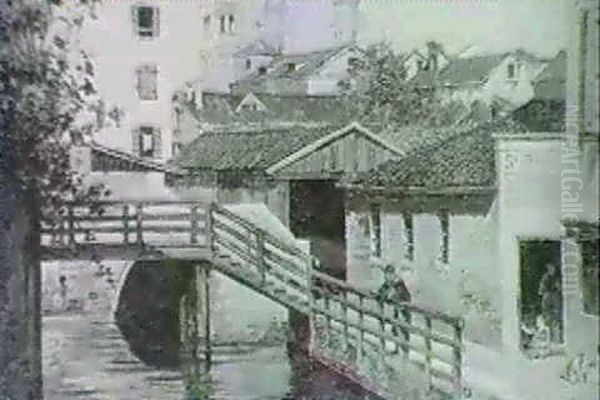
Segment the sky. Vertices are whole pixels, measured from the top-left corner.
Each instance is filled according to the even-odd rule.
[[[429,40],[436,40],[444,44],[447,49],[453,52],[473,44],[481,53],[498,52],[522,48],[546,56],[555,55],[561,48],[566,48],[568,32],[567,13],[567,5],[570,0],[361,0],[359,42],[368,43],[384,40],[388,41],[399,50],[405,51],[422,46]]]

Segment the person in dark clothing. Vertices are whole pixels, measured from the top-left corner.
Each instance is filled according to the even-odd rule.
[[[546,325],[550,330],[551,341],[556,343],[562,340],[561,324],[560,323],[562,311],[562,306],[560,282],[560,277],[556,272],[556,267],[552,264],[546,264],[546,271],[540,281],[538,293],[541,299],[541,314]]]
[[[384,269],[384,282],[377,292],[376,296],[379,302],[385,302],[392,303],[394,308],[393,317],[397,320],[401,313],[403,317],[403,321],[407,324],[411,324],[411,315],[409,309],[405,306],[411,302],[411,295],[403,279],[396,276],[394,267],[391,265],[386,265]],[[406,342],[410,341],[410,334],[407,328],[400,328],[401,331]],[[394,336],[398,336],[398,328],[394,325],[392,328],[392,332]],[[408,347],[403,346],[403,350],[407,355],[408,351]]]

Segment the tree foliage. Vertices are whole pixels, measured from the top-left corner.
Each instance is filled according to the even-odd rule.
[[[367,124],[375,124],[390,127],[401,125],[416,124],[431,126],[441,126],[454,122],[456,116],[465,111],[465,107],[455,102],[443,102],[437,94],[435,86],[427,85],[413,79],[408,79],[408,74],[405,55],[396,53],[388,44],[380,43],[371,46],[360,52],[358,56],[349,65],[349,78],[340,83],[348,112]],[[429,43],[428,48],[431,53],[438,51],[439,46],[434,43]],[[430,74],[425,65],[424,71]]]
[[[96,0],[84,0],[70,2],[31,0],[9,0],[0,4],[0,126],[1,166],[3,176],[9,177],[20,192],[35,196],[40,207],[55,207],[66,198],[81,198],[87,195],[81,191],[81,177],[70,169],[69,154],[72,145],[80,143],[91,136],[99,118],[91,118],[104,111],[104,104],[98,99],[94,85],[94,64],[84,51],[77,49],[75,38],[85,18],[92,10]],[[99,195],[98,188],[93,188],[91,195]]]

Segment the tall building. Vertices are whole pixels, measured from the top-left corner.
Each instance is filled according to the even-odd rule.
[[[290,0],[264,0],[261,38],[277,48],[284,54],[305,53],[338,47],[353,42],[357,36],[358,10],[359,0],[333,0],[329,1],[315,0],[294,1]]]
[[[117,2],[104,2],[96,7],[96,19],[88,19],[83,27],[81,46],[89,52],[95,64],[95,79],[99,94],[106,104],[107,109],[117,106],[123,111],[118,126],[107,121],[105,125],[94,137],[97,142],[144,157],[163,161],[171,156],[172,132],[176,116],[171,106],[173,93],[187,82],[207,74],[217,64],[217,60],[227,57],[256,27],[255,11],[262,11],[259,3],[245,1],[192,1],[124,0]]]

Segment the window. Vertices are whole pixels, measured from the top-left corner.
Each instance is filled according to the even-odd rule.
[[[359,61],[357,57],[349,57],[347,63],[348,63],[348,67],[352,68],[356,68],[358,65]]]
[[[230,14],[228,17],[228,31],[230,32],[234,32],[235,28],[235,18],[233,14]]]
[[[175,141],[172,145],[172,155],[174,156],[178,155],[181,151],[182,147],[182,143],[176,142]]]
[[[449,215],[448,210],[440,210],[439,214],[441,233],[441,262],[445,264],[449,263]]]
[[[248,71],[249,70],[252,68],[252,63],[250,59],[247,59],[245,62],[245,67]]]
[[[508,79],[514,79],[516,76],[516,69],[515,64],[511,63],[507,65],[507,75]]]
[[[582,255],[581,270],[581,283],[583,310],[586,314],[600,316],[600,291],[599,293],[600,280],[599,253],[600,239],[584,241],[580,243]]]
[[[258,109],[258,108],[257,104],[251,103],[246,103],[241,106],[241,109],[247,111],[257,111]]]
[[[155,158],[160,156],[161,138],[161,134],[160,129],[152,126],[140,126],[133,134],[133,152],[141,157]]]
[[[157,91],[157,73],[158,73],[156,65],[149,64],[141,66],[136,70],[137,80],[137,89],[140,100],[157,100],[158,96]]]
[[[145,38],[159,37],[159,11],[158,7],[144,6],[134,6],[132,10],[133,18],[133,22],[136,34],[140,37]]]
[[[406,256],[405,254],[406,259],[410,261],[414,261],[415,257],[415,250],[414,233],[413,218],[412,213],[406,212],[402,214],[404,224],[406,239]]]
[[[296,71],[296,67],[297,67],[295,63],[291,62],[286,64],[286,68],[288,73],[292,73]]]
[[[381,240],[381,206],[378,204],[372,204],[369,209],[369,215],[370,237],[371,256],[376,257],[381,257],[382,253]]]
[[[262,66],[258,68],[258,71],[259,75],[265,75],[267,71],[266,67]]]
[[[206,32],[210,31],[211,25],[211,17],[210,15],[206,15],[203,19],[203,28],[205,32]]]
[[[225,33],[226,31],[226,17],[225,15],[221,15],[220,18],[220,31],[221,33]]]

